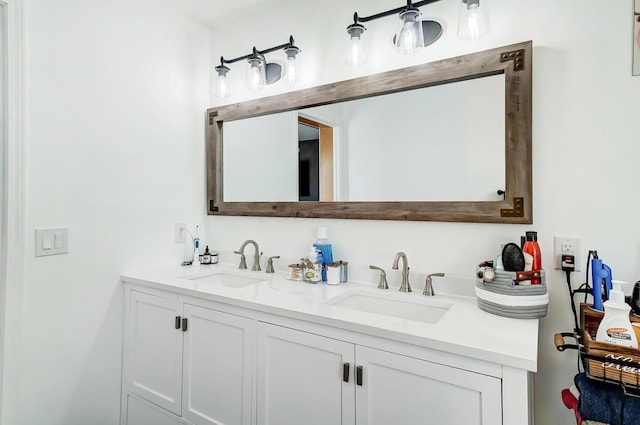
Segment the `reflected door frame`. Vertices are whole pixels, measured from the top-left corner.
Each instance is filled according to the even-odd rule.
[[[334,186],[334,129],[333,127],[305,117],[298,115],[298,123],[318,128],[319,134],[319,201],[335,201]]]

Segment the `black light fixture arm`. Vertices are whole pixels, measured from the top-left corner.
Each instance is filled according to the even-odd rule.
[[[407,5],[369,16],[364,17],[360,17],[355,11],[354,16],[354,23],[367,22],[384,17],[398,14],[402,12],[413,8],[417,8],[428,4],[433,3],[440,1],[441,0],[424,0],[413,3],[411,0],[407,0]]]
[[[270,53],[288,48],[294,48],[294,39],[292,34],[289,39],[289,42],[284,44],[267,49],[263,50],[257,50],[255,45],[252,50],[252,53],[232,59],[228,60],[221,56],[220,59],[221,66],[224,66],[226,64],[230,64],[235,63],[242,60],[247,60],[252,58],[261,57],[264,61],[264,55]]]

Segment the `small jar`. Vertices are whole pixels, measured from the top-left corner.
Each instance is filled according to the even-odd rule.
[[[295,281],[303,281],[304,267],[302,264],[290,264],[288,267],[288,274],[287,279]]]

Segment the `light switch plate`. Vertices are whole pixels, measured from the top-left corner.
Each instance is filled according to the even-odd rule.
[[[61,227],[57,228],[35,228],[35,257],[64,254],[68,253],[68,227]]]

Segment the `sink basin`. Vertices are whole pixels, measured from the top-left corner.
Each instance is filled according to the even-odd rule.
[[[387,292],[379,294],[367,291],[351,291],[347,293],[328,300],[325,304],[333,305],[337,307],[399,318],[433,324],[437,323],[444,315],[453,304],[425,298],[420,298],[407,294],[391,294]]]
[[[234,288],[239,288],[259,282],[265,281],[265,279],[253,276],[245,276],[234,274],[220,272],[212,274],[190,278],[190,279],[198,282],[217,285]]]

